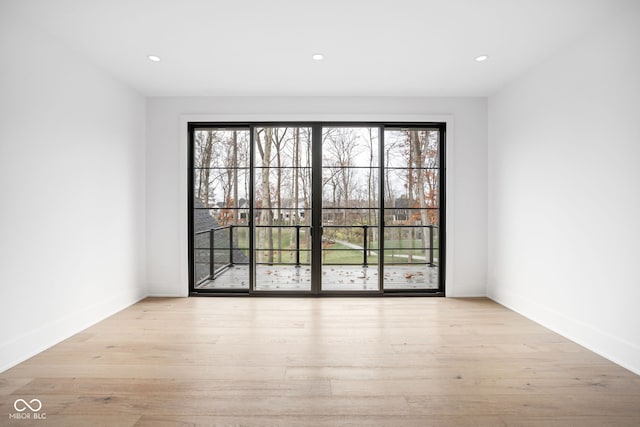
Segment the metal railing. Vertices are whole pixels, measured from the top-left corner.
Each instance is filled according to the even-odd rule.
[[[249,264],[249,259],[242,251],[249,251],[249,226],[232,224],[198,232],[195,233],[195,251],[209,251],[206,263],[202,256],[196,256],[196,266],[208,264],[207,274],[201,274],[202,278],[196,280],[197,285],[207,280],[214,280],[227,269],[236,264]],[[360,265],[367,267],[378,262],[371,262],[370,256],[378,257],[379,247],[373,245],[369,235],[371,230],[380,230],[378,226],[360,225],[323,225],[322,230],[322,241],[323,265]],[[413,264],[435,265],[436,260],[435,253],[435,235],[438,225],[395,225],[384,227],[384,234],[398,230],[401,234],[403,229],[413,229],[428,230],[429,246],[414,246],[413,241],[418,240],[411,237],[412,243],[410,247],[384,245],[385,258],[390,251],[393,257],[406,257]],[[311,252],[307,244],[307,249],[301,249],[301,230],[311,231],[311,226],[298,224],[294,225],[256,225],[254,230],[267,229],[295,229],[295,248],[254,248],[254,252],[261,251],[282,252],[295,253],[295,262],[272,261],[266,262],[256,262],[257,265],[294,265],[298,267],[303,264],[300,256],[302,252]],[[362,252],[361,261],[324,262],[327,255],[333,252]],[[246,247],[240,247],[234,236],[234,230],[246,229]],[[405,254],[394,254],[395,251],[401,252],[412,251],[419,251],[425,253],[424,257],[413,253]],[[384,261],[385,265],[405,264],[409,261],[402,262]],[[358,230],[354,232],[341,233],[337,231],[346,229]],[[202,247],[198,244],[207,241],[208,247]],[[339,244],[344,247],[336,248],[330,248],[335,244]],[[424,258],[423,262],[415,262],[421,258]],[[310,232],[305,238],[310,239]],[[395,239],[384,239],[391,242]],[[354,236],[358,239],[354,244]],[[308,256],[306,264],[310,262]],[[403,240],[401,235],[398,241]],[[199,270],[204,273],[204,268]]]
[[[307,225],[295,224],[293,225],[256,225],[255,230],[263,229],[267,230],[270,229],[274,230],[281,229],[295,229],[295,249],[273,248],[254,248],[254,252],[258,251],[287,252],[295,252],[295,262],[256,262],[257,265],[292,265],[299,266],[303,264],[301,261],[301,252],[305,252],[309,253],[311,249],[301,249],[301,230],[310,231],[312,226]],[[310,233],[305,237],[310,239]]]
[[[345,252],[362,251],[362,262],[322,262],[326,265],[362,265],[364,268],[371,264],[369,260],[369,256],[374,255],[377,257],[380,247],[370,247],[369,230],[379,230],[378,226],[358,225],[325,225],[322,227],[323,241],[323,253],[338,252]],[[413,229],[428,229],[429,238],[429,246],[414,246],[406,247],[388,246],[386,243],[383,249],[386,256],[389,251],[424,251],[427,255],[423,262],[416,262],[412,260],[411,264],[424,264],[432,266],[436,261],[434,252],[439,248],[434,248],[435,238],[435,231],[439,227],[435,225],[396,225],[384,227],[384,234],[392,230]],[[353,233],[347,236],[347,241],[341,239],[337,239],[337,234],[327,233],[326,231],[332,229],[362,229],[362,231],[354,234],[362,233],[361,246],[353,243]],[[390,262],[384,261],[386,265],[405,264],[408,262]],[[337,243],[347,248],[331,248],[329,245]],[[412,258],[418,259],[422,256],[412,254]],[[393,239],[385,239],[385,241]]]
[[[250,249],[247,247],[239,247],[235,241],[234,230],[243,228],[247,229],[247,236],[249,227],[246,225],[226,225],[195,233],[195,243],[194,247],[196,254],[195,258],[196,262],[196,283],[199,284],[207,280],[213,280],[226,270],[236,264],[248,264],[248,258],[244,259],[238,258],[245,255],[240,251]],[[198,265],[208,265],[205,275],[203,268],[197,269]],[[207,260],[205,261],[201,253],[208,250]],[[206,242],[207,246],[201,246]]]

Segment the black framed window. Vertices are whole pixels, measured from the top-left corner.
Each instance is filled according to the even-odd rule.
[[[252,295],[444,295],[445,215],[445,151],[446,129],[444,123],[188,123],[189,197],[189,286],[191,295],[247,294]]]

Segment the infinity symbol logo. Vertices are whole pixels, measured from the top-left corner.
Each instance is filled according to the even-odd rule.
[[[31,402],[27,402],[23,399],[17,399],[14,403],[14,409],[19,412],[24,412],[28,407],[31,411],[36,412],[40,411],[42,408],[42,404],[40,400],[38,399],[33,399],[29,401]],[[31,404],[35,405],[33,406],[29,405]],[[22,405],[19,406],[20,402]]]

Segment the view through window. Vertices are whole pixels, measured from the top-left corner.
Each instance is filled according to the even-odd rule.
[[[382,294],[386,293],[443,294],[444,214],[444,123],[412,124],[230,124],[190,123],[189,128],[190,188],[190,289],[192,293],[335,294]]]

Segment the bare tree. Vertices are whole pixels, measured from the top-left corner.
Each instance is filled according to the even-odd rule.
[[[323,144],[324,151],[327,155],[327,162],[331,167],[331,173],[330,177],[334,190],[334,196],[335,202],[343,208],[343,224],[348,225],[348,211],[351,206],[352,192],[352,188],[354,173],[352,168],[354,156],[358,147],[358,135],[348,128],[336,128],[325,136],[326,145]]]
[[[429,220],[425,190],[425,165],[428,143],[428,136],[427,132],[413,130],[409,132],[409,138],[412,156],[416,174],[415,193],[420,211],[420,222],[423,227],[421,235],[423,248],[427,248],[427,236]]]
[[[291,198],[293,212],[290,213],[289,221],[289,225],[293,226],[299,223],[300,219],[299,214],[299,193],[300,163],[300,128],[296,127],[293,133],[292,161],[293,171],[293,181],[291,191]],[[298,243],[299,235],[294,232],[295,228],[290,228],[290,254],[293,254],[292,250],[295,249]],[[289,261],[292,261],[291,256]]]
[[[281,229],[283,215],[282,214],[282,182],[283,178],[282,171],[282,160],[283,142],[287,134],[288,130],[287,128],[274,128],[272,135],[274,136],[272,144],[276,152],[276,200],[277,218],[276,223],[279,225],[277,229],[278,255],[278,263],[282,263],[282,227]]]
[[[214,131],[196,132],[195,145],[196,158],[194,163],[198,170],[196,177],[198,181],[197,192],[196,196],[200,199],[205,207],[210,207],[210,171],[213,149]]]
[[[369,161],[368,178],[367,192],[368,190],[367,198],[368,202],[367,203],[368,208],[367,211],[367,225],[371,226],[378,222],[376,218],[372,218],[372,209],[378,205],[374,199],[374,195],[377,193],[374,187],[376,181],[374,177],[374,171],[378,173],[377,165],[374,165],[374,150],[377,149],[377,144],[374,145],[374,141],[373,128],[368,128]],[[375,241],[377,229],[372,227],[372,240]],[[364,249],[371,253],[370,248],[372,242],[369,242],[369,247]]]
[[[312,157],[311,150],[312,128],[301,128],[301,138],[298,143],[303,143],[302,148],[298,152],[301,157],[299,165],[303,168],[299,177],[302,184],[303,207],[305,213],[304,224],[309,225],[311,220],[306,214],[311,211],[311,195],[310,191],[311,187],[311,155]],[[306,247],[311,248],[311,232],[305,232],[306,240]],[[302,163],[302,159],[304,159],[304,164]]]
[[[259,257],[260,261],[264,261],[265,237],[267,241],[267,263],[273,264],[273,216],[271,198],[271,192],[269,178],[270,173],[271,151],[273,140],[271,128],[265,128],[256,131],[256,144],[262,161],[261,178],[261,204],[260,225],[265,225],[268,227],[260,227],[258,234],[258,247],[262,250]],[[264,144],[260,136],[264,132]]]
[[[385,197],[392,207],[395,203],[395,195],[392,189],[391,184],[391,180],[387,178],[384,182],[384,190],[387,196],[381,195],[381,197]],[[394,141],[393,143],[386,144],[385,155],[385,169],[389,170],[391,162],[391,152],[397,149],[397,145]]]
[[[232,137],[233,155],[231,164],[233,168],[233,203],[232,207],[235,208],[234,212],[238,213],[237,209],[239,208],[238,189],[238,168],[239,164],[238,160],[238,137],[237,132],[235,129],[232,133]],[[237,214],[233,215],[237,217]],[[235,218],[236,220],[239,218]]]

